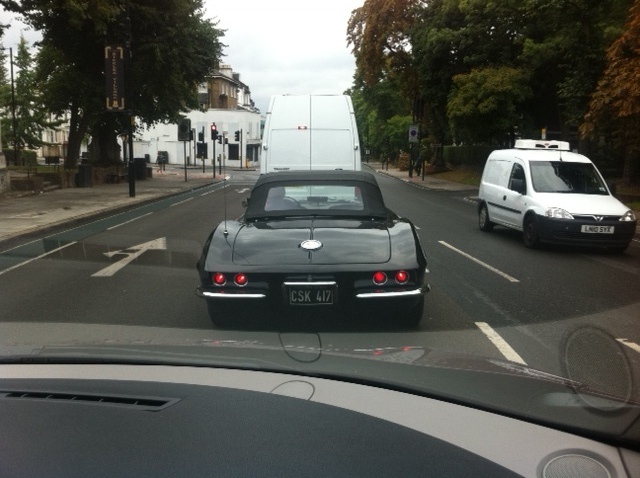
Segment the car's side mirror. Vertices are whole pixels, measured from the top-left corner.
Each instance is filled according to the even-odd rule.
[[[250,198],[244,198],[242,201],[242,206],[246,209],[248,207]]]

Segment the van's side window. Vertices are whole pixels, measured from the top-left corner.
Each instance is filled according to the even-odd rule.
[[[509,181],[509,189],[514,190],[522,194],[526,194],[526,185],[525,172],[523,166],[517,163],[514,163]]]

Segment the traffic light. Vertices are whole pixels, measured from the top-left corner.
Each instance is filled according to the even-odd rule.
[[[240,140],[240,130],[236,130],[234,134],[234,138],[236,142],[239,142]]]
[[[201,143],[205,142],[204,141],[204,132],[202,131],[200,132],[198,132],[198,141]]]
[[[218,134],[217,127],[215,123],[211,124],[211,138],[214,142],[218,137]]]
[[[191,131],[191,120],[187,118],[184,118],[179,121],[178,126],[178,141],[190,141],[192,132]]]
[[[219,144],[222,144],[223,137],[222,135],[218,135],[217,139]]]

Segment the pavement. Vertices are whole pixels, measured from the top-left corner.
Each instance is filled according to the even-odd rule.
[[[201,168],[187,168],[187,182],[183,167],[168,165],[164,173],[160,174],[154,168],[153,178],[135,181],[135,197],[130,197],[128,181],[122,181],[117,184],[102,184],[91,187],[55,189],[36,193],[12,193],[0,194],[0,249],[11,239],[40,235],[63,225],[70,224],[109,213],[126,210],[159,199],[210,185],[215,181],[221,181],[221,176],[217,174],[214,180],[211,167],[203,174]]]
[[[210,167],[204,174],[201,168],[188,168],[186,182],[184,168],[177,165],[167,165],[164,173],[160,174],[154,169],[152,178],[135,181],[135,197],[130,197],[128,182],[122,181],[118,184],[104,184],[91,187],[56,189],[40,193],[20,194],[11,193],[0,196],[0,248],[11,239],[40,235],[59,227],[102,215],[125,210],[166,197],[203,187],[222,180],[218,173],[214,180]],[[424,177],[415,174],[410,179],[407,171],[400,171],[377,162],[371,162],[364,165],[374,170],[426,189],[461,191],[469,191],[470,196],[476,196],[477,187],[444,180],[428,175]],[[234,173],[228,169],[226,175]]]

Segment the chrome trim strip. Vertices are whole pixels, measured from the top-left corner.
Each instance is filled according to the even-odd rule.
[[[239,299],[261,299],[266,298],[266,294],[262,293],[228,293],[204,291],[199,288],[196,291],[196,295],[202,298],[208,299],[212,298],[219,299],[232,299],[230,300]]]
[[[299,282],[284,282],[285,287],[286,286],[310,286],[308,285],[315,286],[337,286],[337,283],[334,281],[327,281],[305,282],[301,281]]]
[[[371,293],[360,293],[356,295],[356,298],[362,298],[366,299],[371,298],[379,298],[400,297],[415,296],[423,294],[425,292],[421,289],[413,289],[415,290],[403,291],[375,292]]]

